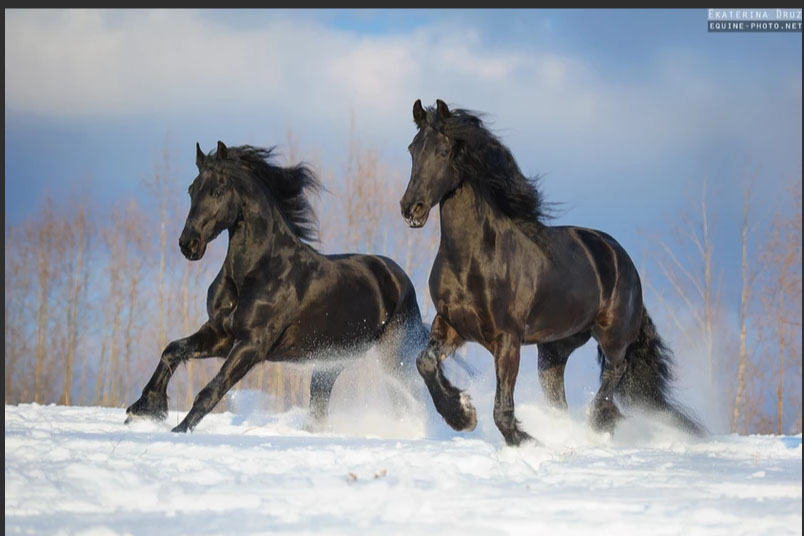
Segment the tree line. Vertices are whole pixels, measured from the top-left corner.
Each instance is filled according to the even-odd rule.
[[[206,319],[206,289],[220,268],[226,248],[225,237],[211,243],[202,262],[188,262],[175,245],[186,215],[179,201],[191,177],[176,177],[171,168],[171,155],[165,150],[142,185],[151,201],[146,207],[132,199],[122,200],[105,209],[89,195],[78,195],[58,203],[46,197],[33,216],[5,228],[5,404],[29,403],[125,407],[135,400],[167,343],[193,332]],[[801,429],[801,179],[790,181],[789,195],[769,225],[758,226],[751,187],[746,187],[741,219],[728,230],[741,240],[741,257],[727,266],[720,266],[706,182],[702,180],[700,195],[670,236],[658,239],[651,269],[642,274],[647,296],[674,341],[684,341],[693,349],[709,385],[719,384],[728,406],[731,431],[739,433],[799,433]],[[407,231],[396,209],[408,172],[385,164],[376,150],[350,136],[346,161],[337,169],[324,169],[317,156],[307,159],[329,190],[313,200],[320,220],[320,244],[315,244],[323,253],[357,251],[388,255],[396,260],[414,280],[425,321],[433,316],[426,280],[439,240],[438,217],[416,232]],[[274,412],[308,404],[310,370],[284,363],[265,363],[255,368],[237,387],[261,390],[269,396]],[[195,395],[218,371],[220,359],[188,361],[175,375],[168,390],[171,410],[188,410]],[[736,309],[723,304],[722,274],[737,269],[741,280]],[[283,163],[294,164],[301,160],[296,137],[288,131]],[[223,402],[216,411],[228,409]]]
[[[47,195],[35,213],[20,223],[5,225],[5,398],[7,405],[27,402],[124,407],[135,401],[168,342],[192,333],[206,320],[206,290],[221,267],[226,247],[225,236],[211,242],[203,260],[194,263],[183,258],[176,244],[187,214],[182,195],[192,177],[176,177],[171,170],[171,155],[165,150],[142,185],[150,200],[147,206],[132,199],[120,201],[104,210],[95,198],[83,194],[58,204]],[[364,147],[352,136],[346,161],[339,170],[323,169],[316,156],[309,162],[327,188],[312,200],[320,221],[320,243],[312,244],[322,252],[364,251],[392,256],[412,275],[414,259],[423,252],[435,252],[438,237],[437,224],[420,233],[403,233],[401,218],[386,208],[397,204],[390,180],[403,184],[402,175],[387,168],[374,149]],[[269,395],[272,411],[308,404],[310,369],[283,363],[262,363],[237,385],[241,388],[258,389]],[[169,410],[188,410],[197,392],[218,372],[220,359],[191,360],[177,372],[169,386]],[[279,165],[299,163],[298,140],[288,131],[284,154],[278,153]],[[426,273],[420,269],[416,289],[426,289]],[[427,315],[429,296],[419,296]],[[226,402],[215,409],[226,410]]]

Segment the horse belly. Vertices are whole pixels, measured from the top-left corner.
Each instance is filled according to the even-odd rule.
[[[336,296],[328,296],[303,308],[285,332],[285,336],[275,350],[276,355],[282,354],[287,359],[340,359],[347,355],[364,350],[367,345],[377,340],[384,329],[386,317],[375,298],[363,292],[353,292],[348,298],[337,291]]]
[[[524,343],[529,344],[553,341],[563,339],[589,328],[593,323],[599,309],[599,301],[597,289],[571,288],[555,291],[559,289],[545,290],[535,297],[528,319]]]

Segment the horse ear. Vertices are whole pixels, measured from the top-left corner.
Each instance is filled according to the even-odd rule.
[[[201,149],[199,143],[197,143],[196,146],[197,150],[196,161],[197,167],[200,169],[203,165],[205,157],[205,155]]]
[[[441,100],[437,99],[436,103],[437,107],[437,113],[440,118],[445,119],[450,117],[451,113],[446,104]]]
[[[219,140],[217,143],[217,152],[216,157],[218,160],[222,160],[227,158],[227,148],[223,142]]]
[[[422,106],[421,100],[417,99],[414,104],[413,109],[413,115],[414,121],[418,128],[422,128],[426,122],[426,113]]]

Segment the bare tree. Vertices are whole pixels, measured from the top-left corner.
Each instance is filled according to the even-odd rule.
[[[684,228],[676,228],[679,246],[676,251],[663,240],[657,240],[662,252],[655,262],[676,296],[685,307],[685,312],[693,318],[693,326],[689,326],[670,305],[669,300],[648,281],[647,286],[666,307],[670,316],[679,332],[689,339],[699,339],[703,344],[707,369],[707,377],[709,385],[713,383],[715,366],[714,339],[714,331],[719,300],[719,285],[713,280],[714,262],[714,252],[711,223],[711,214],[707,204],[707,184],[705,179],[702,184],[701,197],[696,203],[697,209],[695,217],[683,215]],[[683,246],[688,243],[694,244],[693,252],[688,250]]]
[[[89,275],[86,259],[89,252],[91,230],[89,228],[86,202],[82,202],[74,209],[72,217],[64,228],[64,242],[66,246],[65,273],[67,278],[66,285],[67,298],[66,305],[66,323],[67,335],[66,354],[64,362],[64,380],[60,403],[66,405],[70,405],[72,401],[73,374],[77,348],[81,329],[80,320],[82,311],[86,306],[86,288]]]
[[[775,427],[776,434],[782,434],[784,429],[785,403],[787,365],[791,365],[796,377],[794,383],[800,392],[801,378],[801,182],[795,182],[790,188],[794,211],[787,218],[777,214],[771,227],[768,239],[760,255],[761,262],[766,269],[761,298],[766,325],[761,326],[767,334],[774,340],[775,350],[770,352],[775,366],[775,404],[776,408]],[[798,404],[794,419],[800,423],[801,408]]]
[[[54,277],[53,264],[53,253],[55,242],[55,232],[57,228],[51,199],[48,197],[45,201],[40,220],[36,226],[30,225],[28,239],[35,244],[34,249],[36,253],[36,266],[38,298],[36,316],[35,366],[33,377],[33,400],[41,404],[44,400],[44,378],[45,360],[49,349],[48,338],[49,309],[50,303],[50,288]]]
[[[108,361],[104,360],[104,366],[99,368],[99,374],[103,373],[103,377],[99,379],[100,391],[97,395],[102,406],[107,406],[118,403],[115,397],[116,380],[119,374],[119,337],[122,321],[124,294],[123,270],[128,256],[128,245],[125,239],[124,223],[119,216],[113,216],[114,223],[112,227],[106,230],[103,237],[108,252],[109,258],[107,265],[108,281],[108,294],[106,302],[106,318],[110,329],[104,336],[104,350],[108,350]],[[105,358],[107,352],[103,352]]]
[[[157,351],[161,353],[167,343],[167,312],[169,307],[167,282],[168,278],[168,262],[167,237],[171,230],[171,217],[175,212],[175,182],[170,171],[170,155],[166,138],[160,163],[155,164],[153,174],[144,180],[145,185],[157,203],[158,223],[158,250],[159,254],[157,292],[158,316],[157,324],[158,328]]]
[[[30,331],[30,319],[33,315],[31,300],[34,282],[33,258],[31,243],[27,240],[24,227],[7,225],[5,236],[5,347],[5,403],[15,403],[28,399],[28,382],[24,381],[27,357],[31,351],[30,342],[33,338]]]
[[[731,428],[732,433],[737,433],[740,417],[740,413],[743,406],[746,387],[746,368],[748,361],[747,334],[747,321],[751,287],[755,278],[749,267],[748,256],[748,242],[751,229],[749,223],[749,211],[751,200],[750,184],[744,188],[742,219],[740,228],[741,242],[741,288],[739,312],[739,343],[736,392],[733,406]]]
[[[123,327],[122,355],[123,359],[122,370],[122,380],[120,384],[120,394],[123,398],[132,390],[132,373],[131,364],[141,353],[137,347],[141,326],[136,320],[142,316],[143,308],[143,271],[145,264],[144,259],[149,258],[151,249],[144,230],[148,228],[148,219],[135,202],[131,201],[127,204],[123,226],[124,238],[131,248],[131,254],[125,265],[125,279],[127,289],[125,323]]]
[[[103,347],[108,353],[108,361],[98,368],[100,393],[96,394],[102,405],[118,406],[125,401],[131,381],[130,365],[135,355],[136,328],[135,319],[142,314],[140,297],[141,273],[146,250],[144,232],[147,220],[134,201],[130,201],[124,208],[115,207],[112,212],[112,225],[104,231],[103,237],[108,256],[107,267],[108,286],[106,304],[106,316],[109,330],[105,333]]]

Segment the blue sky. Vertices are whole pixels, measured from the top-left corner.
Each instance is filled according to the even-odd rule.
[[[665,227],[697,193],[699,182],[706,176],[724,219],[738,214],[740,185],[755,168],[762,176],[757,209],[765,217],[783,193],[783,180],[801,173],[801,34],[707,34],[705,10],[305,10],[143,10],[89,11],[6,10],[5,75],[6,222],[15,222],[34,211],[44,191],[61,198],[89,180],[103,200],[143,195],[140,179],[149,174],[167,144],[180,177],[193,178],[194,143],[210,149],[219,138],[231,144],[281,145],[292,128],[303,148],[316,148],[326,166],[342,166],[350,117],[354,117],[356,134],[397,168],[408,170],[407,144],[414,134],[409,111],[416,97],[429,104],[439,97],[452,104],[483,111],[527,173],[544,173],[547,198],[564,204],[560,221],[607,229],[633,250],[642,240],[635,231]]]
[[[43,190],[62,191],[90,176],[105,195],[129,194],[140,176],[149,172],[166,138],[177,157],[197,140],[208,148],[219,138],[238,142],[280,143],[292,127],[304,145],[314,146],[335,162],[343,150],[342,137],[353,112],[359,134],[397,164],[406,165],[404,149],[412,134],[409,109],[415,97],[431,103],[437,98],[487,113],[526,171],[548,173],[547,190],[555,200],[572,203],[597,194],[636,184],[660,190],[663,206],[684,181],[706,175],[729,190],[742,168],[754,162],[771,174],[800,164],[801,122],[801,34],[710,34],[705,31],[706,10],[667,11],[587,10],[398,10],[18,11],[6,11],[6,218],[12,222],[30,211]],[[192,155],[178,161],[182,171],[192,172]]]
[[[301,158],[310,160],[314,149],[326,167],[342,169],[346,158],[346,143],[351,117],[359,140],[377,150],[404,178],[389,185],[402,194],[410,165],[406,147],[415,133],[410,110],[416,98],[432,105],[438,97],[453,105],[483,111],[526,173],[545,173],[543,186],[548,200],[563,203],[557,223],[583,225],[608,231],[620,241],[640,265],[651,256],[651,237],[670,239],[671,229],[699,194],[701,180],[707,178],[713,211],[717,211],[717,262],[723,269],[729,308],[736,304],[739,242],[737,226],[742,186],[752,173],[758,176],[754,213],[761,228],[786,201],[784,185],[801,175],[802,113],[801,34],[718,34],[706,32],[706,10],[304,10],[144,10],[90,11],[5,10],[5,225],[33,214],[46,191],[59,200],[90,185],[100,200],[108,204],[131,196],[147,200],[141,180],[151,174],[165,147],[170,151],[174,174],[188,184],[195,175],[195,142],[209,151],[219,138],[229,144],[284,145],[288,128],[300,139]]]

